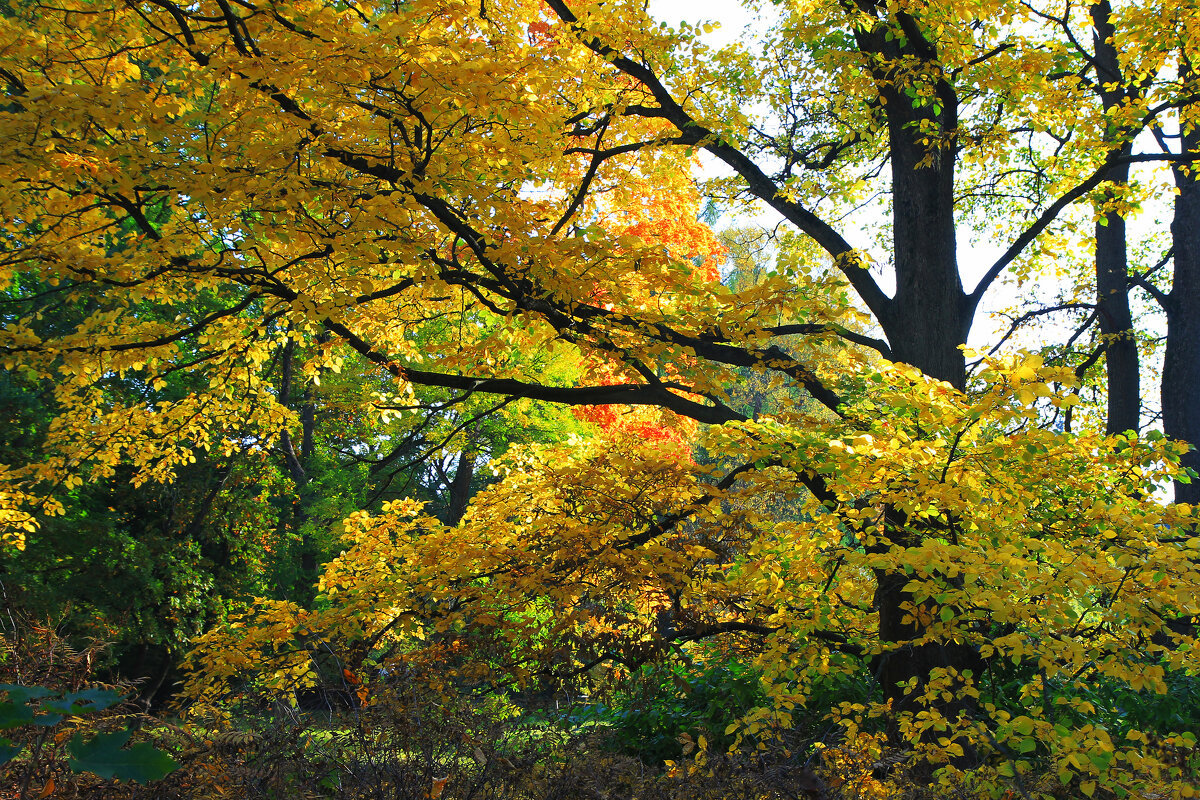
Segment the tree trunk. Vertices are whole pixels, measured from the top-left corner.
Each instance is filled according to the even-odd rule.
[[[933,98],[918,105],[882,68],[877,74],[884,109],[887,115],[892,183],[895,295],[881,320],[895,360],[914,366],[930,377],[947,382],[959,390],[965,389],[965,358],[963,349],[972,319],[957,263],[954,203],[955,157],[953,134],[957,127],[957,97],[944,76],[935,82]],[[903,644],[923,635],[922,625],[906,619],[914,597],[903,588],[911,578],[902,571],[878,570],[875,598],[881,644],[900,646],[875,661],[875,674],[893,711],[893,738],[900,740],[897,714],[915,714],[926,707],[920,702],[933,669],[975,670],[978,675],[979,658],[973,646],[947,641],[915,645]],[[897,51],[899,36],[887,36],[882,27],[857,34],[859,45],[867,53],[878,54],[885,65],[912,55],[936,64],[935,48],[921,37],[916,21],[899,14],[897,24],[903,27],[910,52]],[[877,545],[880,551],[919,545],[928,535],[935,535],[924,521],[909,519],[889,508],[886,540]],[[964,695],[955,695],[951,700],[935,700],[932,708],[952,721],[971,707]],[[972,766],[977,758],[967,742],[960,742],[965,754],[955,762],[960,766]],[[917,764],[917,772],[929,773],[929,765]]]
[[[462,520],[471,497],[471,486],[475,472],[477,453],[473,447],[468,444],[459,456],[454,476],[448,487],[448,501],[447,524],[454,527]]]
[[[1127,262],[1125,218],[1117,212],[1110,212],[1097,221],[1095,232],[1095,262],[1099,329],[1104,341],[1107,384],[1107,433],[1114,434],[1140,430],[1140,366],[1128,294],[1129,279]],[[1114,182],[1124,184],[1128,172],[1127,168],[1113,178]]]
[[[311,385],[305,385],[300,409],[301,431],[301,447],[299,455],[299,462],[304,473],[303,484],[297,484],[299,496],[298,513],[302,515],[305,523],[309,517],[308,510],[314,500],[311,473],[316,422],[315,417],[315,405]],[[312,584],[316,583],[318,568],[318,559],[317,546],[310,533],[300,528],[301,536],[300,558],[301,562],[301,575]]]
[[[965,385],[965,358],[962,350],[970,325],[956,255],[956,236],[953,206],[954,153],[951,147],[932,147],[918,141],[915,127],[921,116],[911,109],[893,111],[893,106],[912,102],[901,94],[888,103],[892,166],[894,238],[894,264],[897,286],[889,317],[882,322],[896,360],[916,367],[929,376],[949,383],[961,390]]]
[[[1129,300],[1129,282],[1125,217],[1120,212],[1110,211],[1098,219],[1095,228],[1095,259],[1098,323],[1105,346],[1107,389],[1107,433],[1114,434],[1140,430],[1140,365]],[[1090,8],[1094,31],[1095,62],[1101,100],[1106,113],[1117,110],[1127,99],[1114,40],[1115,30],[1111,22],[1111,7],[1108,0],[1102,0]],[[1106,134],[1107,143],[1123,157],[1132,152],[1125,131],[1110,127]],[[1129,167],[1124,165],[1109,173],[1110,185],[1115,193],[1128,183]]]
[[[896,290],[890,324],[885,326],[896,359],[916,367],[928,376],[948,382],[961,391],[965,386],[965,358],[961,348],[970,326],[957,264],[953,206],[953,153],[948,148],[929,153],[928,147],[912,141],[913,125],[892,124],[892,152]],[[875,672],[895,715],[923,710],[920,700],[931,672],[937,668],[979,671],[979,659],[973,647],[948,641],[904,646],[880,658]],[[876,573],[880,641],[886,644],[906,642],[922,635],[921,625],[904,621],[914,597],[903,588],[912,578],[904,572],[881,572]],[[888,528],[891,547],[915,547],[927,536],[926,523],[898,516]],[[935,708],[951,721],[970,708],[965,699],[957,697],[940,703]],[[976,757],[963,741],[964,755],[959,766],[972,766]],[[917,765],[918,772],[927,771],[927,765]]]
[[[1170,438],[1200,446],[1200,176],[1192,169],[1175,166],[1174,177],[1177,190],[1171,227],[1174,258],[1174,271],[1172,287],[1164,305],[1167,313],[1167,337],[1161,385],[1161,397],[1164,431]],[[1175,499],[1179,502],[1200,504],[1200,481],[1189,483],[1175,482]],[[1200,131],[1193,129],[1182,136],[1182,153],[1200,153]],[[1194,449],[1182,458],[1183,466],[1200,472],[1200,452]],[[1182,71],[1186,80],[1193,76],[1185,60]]]
[[[903,52],[898,44],[902,36],[885,25],[855,31],[859,47],[872,61],[887,119],[892,186],[894,268],[897,292],[880,320],[896,360],[916,367],[931,377],[945,381],[962,390],[965,384],[965,358],[960,346],[965,344],[971,321],[957,263],[954,203],[955,159],[953,136],[957,128],[957,96],[944,76],[935,81],[931,96],[918,105],[896,81],[890,67],[899,60],[915,58],[930,62],[926,69],[940,75],[936,51],[921,35],[916,21],[899,12],[897,18],[907,43]]]
[[[315,544],[305,529],[309,516],[309,507],[312,502],[309,470],[311,465],[315,428],[315,408],[310,387],[306,387],[302,397],[300,411],[301,427],[301,446],[298,453],[290,433],[285,429],[280,434],[280,446],[288,472],[292,479],[295,494],[291,503],[286,506],[280,522],[300,537],[298,550],[299,566],[298,585],[292,588],[307,596],[316,579],[317,561]],[[291,408],[294,380],[295,342],[290,337],[283,348],[279,389],[279,402]]]

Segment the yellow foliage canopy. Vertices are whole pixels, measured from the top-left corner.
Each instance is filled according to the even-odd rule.
[[[40,458],[0,468],[0,532],[13,545],[74,486],[128,470],[133,482],[168,481],[200,451],[266,450],[296,423],[272,375],[288,343],[304,344],[308,380],[348,368],[364,386],[354,403],[410,396],[416,386],[585,406],[652,406],[636,424],[601,424],[592,439],[513,450],[459,525],[446,526],[405,500],[345,520],[345,552],[326,567],[315,607],[264,601],[198,641],[188,693],[204,699],[250,677],[274,689],[312,680],[311,651],[334,642],[364,663],[440,658],[472,681],[575,676],[602,662],[632,667],[702,639],[753,653],[774,700],[734,728],[746,742],[761,741],[830,673],[871,670],[884,699],[833,712],[850,735],[878,715],[927,762],[1018,785],[1035,752],[1069,780],[1133,792],[1166,774],[1134,733],[1119,742],[1091,721],[1070,727],[1056,704],[1085,716],[1096,681],[1162,692],[1166,673],[1196,670],[1193,618],[1200,591],[1194,509],[1152,499],[1177,472],[1181,443],[1048,430],[1076,376],[1037,358],[984,360],[969,378],[962,345],[982,295],[1069,204],[1104,182],[1092,145],[1147,110],[1125,106],[1116,120],[1080,112],[1072,149],[1037,161],[1058,197],[1012,217],[1031,222],[974,291],[965,292],[955,259],[956,163],[977,172],[1016,152],[1022,135],[1063,125],[1078,85],[1046,75],[1075,56],[1021,3],[786,3],[778,70],[756,76],[747,53],[710,53],[688,32],[653,26],[639,3],[502,2],[96,2],[16,5],[0,21],[0,214],[4,220],[0,286],[10,306],[0,336],[4,368],[45,384],[55,406]],[[731,289],[714,280],[722,245],[694,216],[701,199],[688,174],[697,147],[722,159],[756,195],[819,246],[784,237],[776,273]],[[894,297],[878,286],[869,259],[812,209],[857,202],[881,173],[892,198]],[[710,458],[699,464],[675,436],[641,436],[660,408],[706,425],[695,434]],[[1129,62],[1155,76],[1192,37],[1176,14],[1170,49],[1148,43]],[[738,102],[763,91],[794,129],[762,134]],[[743,409],[738,389],[748,375],[788,388],[774,410]],[[1000,665],[1014,666],[1021,714],[995,705],[983,689]],[[566,353],[581,364],[578,381],[540,374],[529,352]],[[787,168],[770,177],[750,155],[780,154]]]

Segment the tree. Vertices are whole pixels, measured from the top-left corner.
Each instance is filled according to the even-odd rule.
[[[964,26],[961,10],[922,5],[913,9],[865,3],[793,10],[788,29],[819,32],[813,60],[837,63],[855,101],[876,113],[837,139],[816,147],[798,145],[787,128],[775,137],[720,122],[715,110],[665,85],[651,56],[614,45],[614,37],[600,37],[563,2],[549,3],[591,49],[646,88],[648,101],[631,112],[671,122],[683,142],[705,147],[745,179],[747,189],[824,247],[868,308],[888,339],[881,353],[961,390],[967,388],[963,346],[982,295],[1032,240],[1051,223],[1066,204],[1104,182],[1130,157],[1120,148],[1104,153],[1099,168],[1070,188],[1033,219],[970,294],[963,289],[957,262],[956,165],[974,142],[1001,139],[1020,124],[1006,116],[1014,109],[1020,116],[1024,99],[1036,91],[1029,76],[1038,74],[1043,54],[1020,38],[1015,30],[980,24]],[[895,296],[885,296],[859,253],[836,231],[794,198],[788,184],[793,171],[825,168],[862,139],[890,171],[892,224],[890,256],[896,283]],[[884,655],[877,673],[897,712],[916,711],[926,679],[937,670],[978,670],[981,664],[973,648],[952,640],[927,641],[911,610],[919,603],[909,591],[908,574],[878,570],[879,633],[883,642],[921,642]],[[916,547],[936,536],[938,531],[896,507],[884,511],[886,533],[878,541],[881,552]],[[770,153],[784,163],[777,176],[769,176],[745,154],[750,148]],[[999,107],[998,119],[977,109]],[[1017,70],[1024,70],[1025,80],[1012,80]],[[1110,333],[1128,326],[1118,320]],[[841,31],[840,41],[829,34],[830,29]],[[959,116],[976,110],[974,119]],[[1037,119],[1024,122],[1036,130]]]
[[[1108,385],[1107,431],[1113,434],[1140,429],[1140,369],[1132,316],[1129,306],[1130,279],[1128,265],[1125,214],[1118,209],[1099,214],[1095,226],[1096,313],[1105,350]],[[1117,48],[1117,35],[1111,3],[1099,2],[1090,7],[1094,53],[1086,56],[1093,69],[1092,85],[1107,115],[1113,117],[1106,126],[1105,136],[1120,158],[1128,158],[1142,117],[1137,113],[1140,87],[1125,79]],[[1124,163],[1110,174],[1115,202],[1120,203],[1119,193],[1128,187],[1129,165]],[[1118,118],[1129,113],[1128,106],[1133,106],[1137,115],[1133,124],[1123,124]]]
[[[305,647],[336,633],[368,657],[390,636],[507,628],[518,642],[510,669],[576,670],[594,658],[633,662],[680,643],[717,635],[757,637],[782,717],[829,665],[870,664],[893,737],[917,746],[924,766],[986,767],[1015,782],[1028,767],[1017,755],[1040,749],[1067,778],[1135,787],[1144,770],[1120,773],[1111,739],[1062,733],[1051,696],[1084,715],[1087,680],[1162,688],[1164,667],[1190,668],[1190,637],[1167,633],[1165,618],[1196,613],[1189,510],[1145,500],[1177,471],[1178,444],[1041,431],[1037,404],[1067,404],[1050,387],[1073,377],[1035,361],[994,359],[970,376],[963,347],[984,295],[1067,208],[1142,156],[1104,142],[1098,155],[1062,164],[1060,194],[1025,210],[1029,221],[971,291],[958,268],[959,179],[1013,149],[1017,134],[1046,129],[1039,109],[1075,96],[1044,76],[1049,59],[1021,6],[847,3],[785,5],[775,67],[761,73],[745,53],[707,53],[688,32],[653,27],[636,4],[410,2],[402,4],[151,3],[21,8],[3,21],[6,94],[5,269],[51,283],[49,294],[19,294],[23,314],[2,332],[6,366],[54,377],[57,416],[42,458],[6,470],[8,519],[17,527],[54,510],[53,492],[131,464],[134,483],[170,479],[197,451],[275,446],[296,438],[289,400],[258,368],[295,340],[311,350],[306,374],[340,370],[351,357],[402,393],[415,386],[584,406],[655,406],[713,427],[705,447],[734,456],[739,465],[710,475],[671,448],[611,437],[577,449],[514,452],[507,475],[450,528],[402,500],[346,521],[352,547],[322,577],[326,609],[277,603],[201,644],[237,652],[207,677],[253,667],[253,647],[306,630],[272,682],[303,674]],[[797,260],[776,279],[731,291],[704,278],[640,208],[697,208],[687,166],[699,147],[730,166],[744,187],[825,252],[826,262]],[[882,181],[891,218],[881,262],[895,274],[895,293],[886,294],[867,255],[816,211],[825,189],[850,198],[858,181]],[[764,372],[805,392],[825,409],[751,418],[729,398],[742,369]],[[805,503],[806,520],[775,525],[757,514],[717,514],[728,496],[769,490]],[[566,348],[604,366],[603,377],[560,382],[529,370],[518,353]],[[982,676],[1001,659],[1015,660],[1024,696],[1047,699],[1046,707],[1001,708]],[[65,332],[41,336],[30,322],[59,296],[81,299],[89,315]],[[134,403],[104,395],[96,381],[140,372],[151,392]],[[761,92],[774,100],[777,122],[751,126],[738,102]],[[200,293],[214,304],[202,317],[142,314]],[[176,371],[210,379],[181,400],[155,394]],[[848,324],[848,286],[878,326]]]
[[[1196,430],[1197,401],[1191,387],[1200,375],[1200,333],[1194,326],[1200,300],[1200,257],[1194,223],[1200,216],[1200,185],[1193,163],[1172,163],[1171,172],[1176,191],[1170,233],[1171,247],[1168,254],[1174,267],[1169,290],[1163,290],[1151,277],[1151,271],[1139,277],[1138,284],[1147,290],[1165,312],[1167,330],[1161,390],[1164,433],[1181,441],[1200,442],[1200,430]],[[1194,105],[1188,105],[1181,112],[1176,131],[1169,135],[1161,125],[1153,131],[1165,152],[1193,158],[1200,152],[1200,136],[1197,132]],[[1177,91],[1184,96],[1195,93],[1194,51],[1181,47],[1177,64]],[[1184,476],[1174,484],[1175,500],[1193,504],[1200,502],[1200,484]],[[1194,449],[1183,455],[1181,462],[1193,475],[1200,467],[1200,452]]]
[[[1073,20],[1069,5],[1062,12],[1044,11],[1038,13],[1062,29],[1069,58],[1076,63],[1075,76],[1101,102],[1100,138],[1127,155],[1132,152],[1135,137],[1144,130],[1154,134],[1165,153],[1174,157],[1169,169],[1176,189],[1169,251],[1158,264],[1133,273],[1127,264],[1124,217],[1134,209],[1128,179],[1128,165],[1111,172],[1112,185],[1103,201],[1111,209],[1097,216],[1095,235],[1097,296],[1094,316],[1100,324],[1101,344],[1108,363],[1108,429],[1111,434],[1134,428],[1140,399],[1138,357],[1128,294],[1138,286],[1148,292],[1165,314],[1167,331],[1161,394],[1164,433],[1180,441],[1196,441],[1191,386],[1200,364],[1200,354],[1189,326],[1196,293],[1188,262],[1190,230],[1192,160],[1196,151],[1192,120],[1195,110],[1191,63],[1194,46],[1184,34],[1170,35],[1153,47],[1142,46],[1148,30],[1159,23],[1159,12],[1132,6],[1115,11],[1109,3],[1094,3],[1079,20]],[[1185,478],[1174,485],[1177,500],[1193,503],[1197,490]],[[1164,290],[1158,274],[1169,263],[1175,264],[1169,289]],[[1180,108],[1169,123],[1158,116],[1170,104]],[[1194,451],[1184,455],[1183,464],[1194,472],[1198,462]],[[1080,31],[1089,26],[1092,31],[1092,48],[1086,48]],[[1184,10],[1166,9],[1168,16],[1185,14]],[[1169,124],[1176,128],[1172,134],[1165,131]]]
[[[239,599],[270,592],[263,578],[266,558],[274,543],[266,533],[275,525],[275,510],[269,502],[277,477],[261,452],[238,452],[229,457],[199,452],[194,462],[181,467],[172,484],[131,485],[132,468],[119,464],[108,477],[56,493],[63,513],[43,519],[40,525],[26,532],[29,544],[23,553],[7,548],[0,555],[0,576],[7,613],[43,621],[72,642],[102,642],[100,669],[119,669],[127,678],[140,680],[144,700],[165,700],[171,689],[170,679],[190,640],[219,618]],[[56,428],[52,378],[28,370],[5,372],[0,381],[0,463],[20,464],[37,451]],[[135,373],[121,377],[110,374],[97,383],[97,390],[113,401],[138,404],[149,390]],[[51,313],[31,322],[33,329],[46,336],[69,329],[86,315],[86,309],[68,302],[55,303]],[[49,287],[26,275],[0,296],[6,323],[14,323],[22,295],[44,293]],[[159,392],[160,398],[180,399],[195,389],[191,376],[168,375]],[[185,312],[204,313],[201,299]],[[144,307],[141,313],[152,316],[156,310]]]

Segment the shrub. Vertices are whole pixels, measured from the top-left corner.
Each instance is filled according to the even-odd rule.
[[[37,797],[46,797],[84,772],[101,779],[147,783],[162,778],[177,766],[166,753],[144,742],[127,746],[134,733],[129,729],[144,719],[127,700],[131,685],[101,684],[95,681],[91,671],[104,647],[97,642],[79,652],[60,638],[52,627],[32,624],[18,625],[13,615],[13,626],[0,637],[0,677],[23,682],[0,683],[0,778],[9,782],[22,800],[35,791]],[[49,685],[33,684],[34,679]]]
[[[758,671],[735,659],[723,659],[691,667],[679,662],[646,665],[630,680],[630,688],[615,692],[608,704],[589,703],[573,714],[569,722],[578,725],[596,724],[605,728],[610,734],[609,744],[619,752],[637,756],[648,763],[657,764],[682,756],[686,743],[702,736],[715,748],[725,750],[733,740],[724,733],[729,724],[751,709],[765,702],[766,697]]]

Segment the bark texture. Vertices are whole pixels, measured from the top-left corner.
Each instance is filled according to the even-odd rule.
[[[1164,304],[1167,315],[1167,339],[1161,385],[1161,397],[1164,431],[1168,437],[1195,445],[1200,444],[1200,175],[1192,168],[1175,166],[1174,175],[1177,190],[1171,227],[1174,258],[1174,274],[1171,290]],[[1190,483],[1175,482],[1175,500],[1192,504],[1200,503],[1200,480]],[[1183,136],[1183,153],[1200,153],[1200,131],[1192,130]],[[1183,465],[1200,473],[1200,452],[1194,449],[1183,457]]]
[[[1130,280],[1128,268],[1126,222],[1122,213],[1111,211],[1097,219],[1095,230],[1095,260],[1098,324],[1105,348],[1107,395],[1107,433],[1114,434],[1140,430],[1140,364],[1129,299]],[[1111,21],[1112,10],[1108,0],[1102,0],[1090,8],[1093,24],[1096,74],[1102,105],[1107,114],[1122,106],[1128,100],[1114,39],[1115,29]],[[1113,151],[1123,158],[1131,153],[1132,146],[1128,132],[1117,128],[1109,128],[1106,138]],[[1128,182],[1129,168],[1127,163],[1109,172],[1111,190],[1115,193]]]

